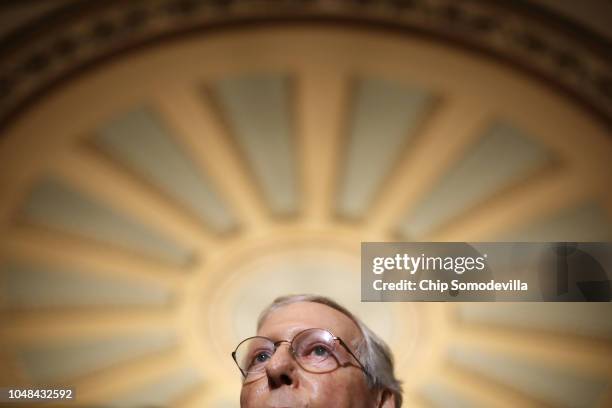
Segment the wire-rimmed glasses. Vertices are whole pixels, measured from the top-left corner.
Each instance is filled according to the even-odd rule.
[[[292,355],[301,368],[308,372],[321,373],[331,372],[340,366],[350,364],[350,358],[338,348],[338,343],[353,357],[360,369],[365,370],[360,361],[341,338],[335,336],[325,329],[311,328],[297,333],[291,341],[287,340],[274,341],[266,337],[256,336],[248,338],[239,343],[232,356],[245,379],[252,374],[262,373],[278,347],[283,343],[288,343]]]

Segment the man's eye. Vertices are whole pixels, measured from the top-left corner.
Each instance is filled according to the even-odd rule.
[[[257,364],[262,363],[266,361],[270,358],[269,354],[266,352],[261,352],[257,354],[256,354],[254,358],[254,364]]]
[[[328,355],[329,354],[329,350],[323,346],[315,346],[312,351],[312,355],[313,354],[319,357],[323,357]]]

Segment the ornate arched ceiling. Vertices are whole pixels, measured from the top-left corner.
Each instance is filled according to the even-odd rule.
[[[57,83],[117,54],[164,40],[205,32],[215,32],[236,26],[282,24],[303,21],[363,25],[431,38],[481,52],[524,70],[556,87],[609,122],[612,112],[612,79],[610,75],[610,36],[602,27],[607,7],[594,1],[573,5],[566,3],[551,4],[542,0],[534,1],[491,2],[480,0],[455,1],[441,0],[386,0],[382,1],[286,0],[282,1],[256,0],[239,1],[233,0],[210,1],[194,0],[135,0],[130,2],[65,0],[54,2],[54,6],[29,2],[8,2],[3,5],[5,34],[0,46],[0,123],[8,123],[25,107]],[[588,17],[598,13],[599,17],[590,25]]]
[[[65,59],[48,58],[36,75],[21,77],[5,101],[11,101],[1,143],[0,261],[3,323],[0,329],[4,382],[15,384],[75,384],[81,403],[101,406],[236,407],[240,378],[228,354],[239,339],[253,332],[256,313],[276,295],[307,290],[332,296],[359,313],[393,348],[409,406],[607,406],[611,400],[612,334],[609,304],[360,304],[359,299],[359,242],[385,240],[610,240],[612,201],[609,191],[612,149],[605,106],[566,82],[548,56],[528,57],[501,32],[547,31],[546,40],[569,34],[505,17],[489,37],[475,34],[487,26],[479,17],[502,15],[500,10],[479,2],[384,2],[380,3],[286,2],[272,14],[268,2],[133,2],[133,8],[100,8],[96,1],[73,14],[63,11],[70,24],[42,30],[34,46],[53,56],[56,33],[98,33],[99,42],[79,43]],[[595,45],[579,63],[603,69],[603,56]],[[17,66],[27,47],[1,64]],[[292,16],[301,23],[262,24]],[[131,15],[132,33],[116,23]],[[461,42],[442,40],[459,30]],[[380,30],[382,22],[406,30]],[[573,42],[558,41],[558,47],[574,47]]]

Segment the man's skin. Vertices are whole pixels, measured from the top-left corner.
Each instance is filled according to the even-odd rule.
[[[241,395],[241,408],[395,408],[392,395],[388,393],[373,393],[368,389],[365,376],[353,358],[347,357],[347,361],[353,360],[354,364],[344,364],[330,373],[311,373],[303,370],[297,363],[291,354],[287,343],[282,343],[267,364],[265,372],[255,380],[247,380],[243,385]],[[360,331],[352,320],[337,310],[322,304],[310,302],[301,302],[287,305],[273,311],[264,322],[256,335],[267,337],[275,341],[292,339],[296,334],[305,329],[318,328],[326,329],[344,341],[354,353],[362,337]]]

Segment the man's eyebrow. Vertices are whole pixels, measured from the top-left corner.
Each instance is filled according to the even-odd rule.
[[[333,334],[334,336],[339,337],[334,330],[326,327],[320,326],[300,326],[302,327],[297,327],[290,329],[283,335],[278,335],[278,331],[273,331],[267,334],[256,334],[259,336],[266,337],[270,339],[275,342],[280,341],[290,341],[298,334],[306,330],[313,329],[323,329]]]
[[[258,333],[257,335],[259,336],[266,337],[270,339],[275,342],[288,340],[289,341],[298,333],[305,329],[300,329],[296,330],[291,330],[287,332],[287,333],[283,335],[279,334],[279,330],[273,330],[272,332],[264,333]]]
[[[287,340],[291,341],[295,336],[305,330],[307,330],[311,328],[312,327],[308,327],[302,326],[304,327],[297,327],[290,330],[289,331],[287,334],[288,337],[281,340]]]

